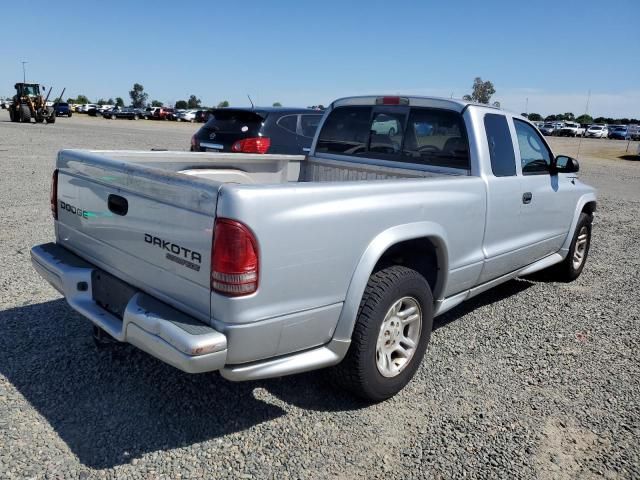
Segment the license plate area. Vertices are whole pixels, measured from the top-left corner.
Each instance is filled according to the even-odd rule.
[[[126,306],[133,296],[138,290],[119,279],[101,270],[95,269],[92,272],[92,297],[95,303],[115,316],[122,320]]]

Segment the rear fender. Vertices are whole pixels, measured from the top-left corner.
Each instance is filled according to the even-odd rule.
[[[448,275],[448,257],[446,233],[441,226],[432,222],[417,222],[393,227],[378,234],[370,243],[360,259],[352,277],[334,335],[334,340],[343,341],[349,341],[354,327],[360,303],[370,276],[379,260],[388,249],[399,242],[421,238],[428,238],[435,245],[439,269],[435,288],[433,294],[434,300],[438,299],[444,290]]]

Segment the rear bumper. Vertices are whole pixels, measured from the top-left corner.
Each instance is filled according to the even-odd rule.
[[[142,292],[135,293],[126,305],[121,319],[94,302],[92,292],[92,272],[97,268],[54,242],[33,247],[31,251],[32,263],[37,272],[64,296],[71,307],[118,340],[135,346],[168,364],[189,373],[198,373],[222,369],[225,364],[227,356],[227,340],[226,336],[209,326],[167,305]]]

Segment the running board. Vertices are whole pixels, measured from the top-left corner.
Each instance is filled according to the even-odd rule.
[[[464,301],[488,290],[498,285],[515,278],[528,275],[545,269],[561,262],[565,259],[560,253],[554,253],[535,262],[521,269],[507,274],[477,286],[469,290],[464,291],[436,302],[434,316],[442,314],[458,305]]]

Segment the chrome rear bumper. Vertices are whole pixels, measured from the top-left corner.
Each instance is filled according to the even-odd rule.
[[[225,365],[227,354],[227,340],[226,336],[209,326],[169,306],[142,292],[138,291],[129,298],[121,319],[93,301],[92,272],[98,268],[53,242],[33,247],[31,251],[32,264],[38,273],[63,295],[71,307],[118,340],[132,344],[155,357],[179,369],[189,373],[196,373],[219,370]]]

